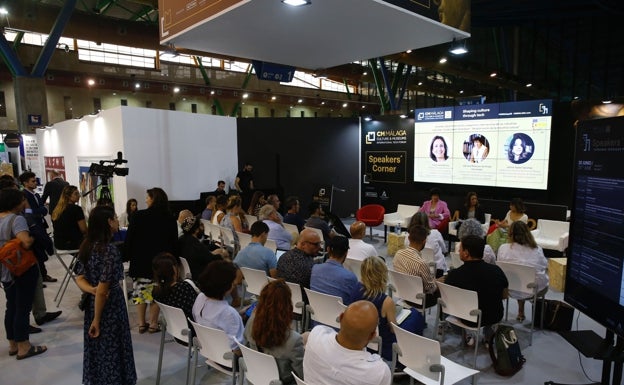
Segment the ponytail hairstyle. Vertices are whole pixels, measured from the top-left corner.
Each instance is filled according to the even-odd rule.
[[[162,252],[155,257],[152,263],[152,268],[154,276],[153,279],[156,284],[153,289],[155,297],[160,298],[166,297],[171,292],[173,283],[178,281],[177,260],[172,254],[166,252]]]

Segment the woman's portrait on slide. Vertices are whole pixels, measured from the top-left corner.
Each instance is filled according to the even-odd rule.
[[[515,164],[522,164],[528,161],[532,157],[535,150],[533,141],[531,137],[523,133],[514,133],[509,139],[507,143],[508,148],[507,152],[509,161]]]

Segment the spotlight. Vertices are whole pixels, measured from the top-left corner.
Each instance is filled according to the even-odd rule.
[[[2,7],[0,9],[0,15],[8,15],[8,10],[6,8]]]
[[[491,72],[489,76],[493,78],[497,76],[497,73],[495,72]]]
[[[442,57],[441,59],[440,57],[439,63],[442,64],[446,63],[447,62],[447,58],[446,57]]]
[[[282,0],[283,3],[287,5],[289,5],[295,7],[312,4],[311,3],[311,0]]]
[[[89,86],[93,86],[95,84],[95,80],[93,79],[89,79],[88,78],[87,83]]]
[[[247,99],[249,96],[249,94],[248,93],[244,93],[242,96],[243,99]]]
[[[343,103],[342,107],[345,108],[349,107],[348,106],[348,103]]]
[[[461,55],[465,54],[469,51],[466,47],[465,40],[461,42],[456,42],[455,38],[453,41],[449,50],[449,52],[455,55]]]
[[[174,93],[178,93],[180,90],[180,88],[178,87],[174,87],[173,91]]]
[[[367,121],[371,121],[372,119],[372,117],[368,116],[364,117],[364,120]]]

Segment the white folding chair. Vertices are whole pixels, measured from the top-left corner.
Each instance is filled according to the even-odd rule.
[[[187,365],[186,380],[185,384],[189,384],[191,358],[192,356],[192,332],[188,325],[187,319],[183,311],[179,308],[166,305],[156,301],[160,310],[161,338],[157,370],[156,385],[160,385],[164,347],[165,342],[172,342],[170,341],[165,341],[165,336],[167,332],[173,337],[177,343],[187,347]]]
[[[348,270],[354,273],[359,281],[361,282],[362,281],[361,276],[361,266],[363,261],[361,260],[350,258],[346,258],[344,263],[343,266]]]
[[[183,279],[192,279],[192,274],[187,259],[183,257],[180,257],[180,261],[182,266],[183,271],[182,274],[181,273]]]
[[[207,327],[193,321],[189,320],[197,336],[193,339],[193,344],[196,351],[194,359],[194,369],[191,373],[191,385],[195,385],[198,356],[200,353],[206,360],[206,364],[220,372],[232,377],[232,385],[236,385],[236,379],[238,372],[238,358],[232,351],[230,345],[230,339],[223,330]]]
[[[220,245],[223,247],[223,245],[220,227],[208,221],[204,221],[204,231],[205,235],[209,237],[210,241]]]
[[[537,284],[536,269],[530,266],[501,261],[497,261],[497,265],[503,270],[508,281],[509,296],[515,299],[528,300],[532,303],[532,314],[530,326],[530,334],[529,345],[532,345],[532,338],[534,326],[535,308],[537,301]],[[508,297],[505,302],[505,320],[508,321],[509,299]],[[542,318],[540,325],[544,324]],[[544,312],[542,307],[542,316],[543,317]]]
[[[401,300],[397,302],[400,305],[407,308],[413,307],[412,303],[420,306],[423,317],[425,318],[426,305],[426,295],[424,291],[422,279],[420,276],[415,276],[397,272],[393,270],[389,270],[389,274],[392,278],[392,289]]]
[[[424,247],[421,251],[421,256],[425,262],[426,262],[429,267],[431,273],[435,278],[437,268],[436,263],[434,257],[434,249]]]
[[[404,372],[421,383],[427,385],[435,385],[454,384],[470,376],[476,375],[479,371],[462,366],[442,356],[439,342],[434,340],[411,333],[394,324],[393,327],[397,341],[393,346],[392,371],[394,373],[397,361],[405,365]]]
[[[461,259],[458,252],[450,252],[451,258],[451,264],[452,268],[456,269],[463,265],[464,262]]]
[[[301,379],[293,372],[291,372],[295,380],[297,385],[308,385],[305,381]]]
[[[293,308],[293,312],[299,325],[298,326],[298,331],[302,333],[305,323],[306,312],[305,309],[305,303],[303,297],[301,286],[298,284],[290,282],[286,282],[291,291],[291,300]]]
[[[247,222],[249,226],[250,228],[251,226],[251,225],[257,221],[258,221],[258,217],[254,215],[245,214],[245,217]]]
[[[53,300],[56,302],[57,307],[59,307],[69,284],[73,280],[76,284],[75,275],[73,269],[76,262],[79,250],[63,250],[54,248],[55,255],[65,270],[65,274],[62,280],[58,290]],[[63,257],[69,257],[70,261],[67,264]]]
[[[322,293],[306,288],[304,288],[309,302],[307,309],[311,319],[319,323],[338,329],[340,328],[340,323],[338,319],[339,315],[344,311],[345,306],[342,302],[341,297],[331,295]]]
[[[440,318],[443,313],[447,315],[445,321],[468,331],[475,333],[474,354],[474,359],[473,368],[476,369],[477,351],[479,344],[479,338],[481,326],[481,311],[479,308],[477,292],[456,287],[439,282],[436,282],[440,292],[440,298],[438,298],[438,314],[436,318],[436,326],[434,330],[438,330]],[[463,322],[462,320],[476,323],[476,326],[471,326]]]
[[[277,244],[275,240],[267,239],[264,246],[270,249],[275,253],[276,253],[277,249]]]
[[[236,251],[236,245],[237,247],[236,238],[234,232],[229,228],[221,226],[219,226],[219,228],[221,232],[222,239],[222,243],[223,247],[230,248]]]
[[[299,231],[297,226],[292,224],[286,223],[282,223],[282,224],[287,232],[294,235],[295,236],[299,234]]]
[[[240,232],[236,232],[236,234],[237,234],[240,246],[240,250],[241,250],[248,246],[252,241],[252,236],[249,234]]]
[[[242,357],[239,362],[241,377],[240,384],[246,378],[248,382],[254,385],[280,385],[283,383],[279,378],[279,370],[275,359],[273,356],[257,351],[238,343],[242,353]]]
[[[262,289],[268,282],[268,278],[265,271],[261,270],[253,269],[245,267],[239,267],[242,273],[244,278],[243,285],[243,299],[247,293],[253,294],[259,296]]]

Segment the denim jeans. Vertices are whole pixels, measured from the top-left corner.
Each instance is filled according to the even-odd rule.
[[[19,277],[15,277],[13,282],[3,283],[3,285],[7,300],[4,323],[6,332],[7,339],[19,342],[27,341],[29,338],[29,322],[32,305],[39,272],[38,266],[34,265]]]

